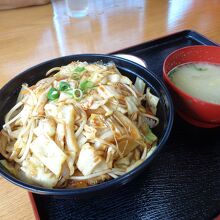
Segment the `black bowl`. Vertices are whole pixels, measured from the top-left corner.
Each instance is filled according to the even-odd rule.
[[[161,121],[154,131],[159,138],[158,146],[150,157],[139,166],[128,173],[118,178],[90,187],[79,189],[49,189],[25,183],[11,175],[1,164],[0,167],[0,175],[9,181],[34,193],[47,195],[66,196],[72,196],[76,198],[80,198],[90,196],[101,192],[103,193],[125,184],[133,179],[145,169],[152,160],[159,152],[166,143],[172,127],[174,114],[173,113],[173,105],[168,90],[164,85],[155,75],[145,68],[135,63],[118,57],[98,54],[83,54],[81,55],[72,55],[58,58],[47,61],[28,69],[17,76],[7,83],[0,91],[0,110],[1,114],[0,119],[0,127],[2,127],[4,120],[4,116],[15,103],[22,84],[25,82],[31,85],[44,78],[47,70],[57,66],[67,65],[72,61],[84,61],[91,62],[102,61],[106,63],[110,61],[114,62],[121,73],[127,76],[134,81],[137,76],[143,79],[154,94],[160,98],[157,115]]]

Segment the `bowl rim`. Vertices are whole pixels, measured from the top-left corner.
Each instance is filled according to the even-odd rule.
[[[95,185],[84,188],[70,188],[72,189],[64,188],[58,189],[41,187],[35,185],[29,184],[15,177],[8,172],[0,168],[0,175],[10,182],[16,185],[34,193],[39,194],[45,195],[68,196],[79,196],[90,193],[98,192],[116,185],[119,183],[126,184],[129,180],[122,182],[130,176],[134,176],[144,169],[162,149],[170,134],[173,125],[174,117],[174,109],[172,99],[168,90],[162,80],[157,77],[154,73],[140,65],[136,63],[126,59],[112,55],[100,54],[72,54],[74,55],[63,56],[55,58],[42,62],[27,69],[18,74],[4,85],[1,90],[6,88],[15,80],[20,78],[27,73],[40,66],[46,65],[51,62],[55,62],[62,59],[68,59],[76,57],[82,60],[84,56],[89,56],[99,58],[101,61],[101,58],[115,59],[121,61],[126,64],[126,63],[130,63],[132,65],[137,67],[148,74],[160,85],[160,89],[162,89],[165,95],[167,102],[169,106],[168,118],[167,122],[166,127],[163,132],[159,143],[156,148],[150,156],[142,163],[127,173],[115,179],[112,179],[108,181]],[[139,75],[137,70],[137,76],[147,81],[140,75]]]
[[[197,103],[199,102],[200,104],[212,107],[216,107],[220,108],[220,104],[213,103],[202,100],[196,97],[190,95],[175,85],[169,77],[168,74],[174,69],[178,66],[191,63],[196,63],[196,61],[189,62],[185,62],[176,66],[173,68],[168,72],[167,73],[166,68],[168,64],[170,61],[168,63],[168,59],[171,59],[172,56],[181,51],[183,51],[192,48],[216,48],[217,50],[217,47],[220,53],[220,47],[218,46],[213,46],[199,45],[195,45],[193,46],[189,46],[183,47],[174,51],[168,55],[165,59],[163,63],[163,77],[166,82],[173,88],[176,93],[181,95],[182,96],[187,99],[190,99]],[[220,63],[216,63],[208,61],[206,62],[203,63],[217,64],[220,65]],[[214,122],[213,124],[215,124]]]

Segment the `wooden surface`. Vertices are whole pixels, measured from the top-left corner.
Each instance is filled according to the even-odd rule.
[[[197,31],[214,41],[220,44],[220,16],[219,18],[220,5],[218,0],[187,0],[183,1],[175,0],[162,0],[158,1],[152,0],[110,0],[106,1],[100,0],[95,0],[90,2],[88,16],[78,19],[69,18],[65,13],[64,5],[62,1],[53,1],[53,5],[49,5],[4,11],[0,11],[0,87],[17,74],[29,67],[49,59],[70,54],[87,53],[106,53],[127,47],[185,29],[192,29]],[[0,219],[34,219],[32,208],[26,191],[15,186],[0,177]]]

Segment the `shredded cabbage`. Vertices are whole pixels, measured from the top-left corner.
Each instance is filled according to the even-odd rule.
[[[155,96],[150,92],[150,88],[147,88],[146,97],[147,102],[149,107],[150,107],[151,112],[152,110],[153,115],[156,115],[158,102],[159,102],[159,98]]]
[[[145,88],[146,86],[143,80],[138,77],[137,77],[134,85],[138,92],[142,95],[144,94]]]

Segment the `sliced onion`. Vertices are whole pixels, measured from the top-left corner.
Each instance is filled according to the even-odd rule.
[[[89,175],[83,176],[71,176],[70,179],[78,181],[85,180],[97,177],[108,173],[111,172],[111,169],[106,169],[108,170],[104,170],[99,172],[93,173]]]
[[[48,71],[47,70],[46,76],[48,76],[52,73],[56,71],[60,71],[61,68],[59,67],[55,67],[53,68]]]
[[[100,134],[99,138],[105,140],[113,140],[114,139],[112,130],[108,129],[104,130],[105,131],[101,134]]]
[[[119,177],[118,176],[111,172],[109,172],[108,175],[115,179]]]
[[[154,146],[149,150],[151,151],[148,151],[146,158],[146,159],[151,156],[154,151],[155,150],[157,146],[156,145]]]
[[[147,148],[145,147],[141,157],[141,160],[144,160],[146,158],[147,152]]]
[[[139,160],[137,161],[133,164],[127,168],[126,172],[129,172],[138,166],[143,162],[143,160]]]

